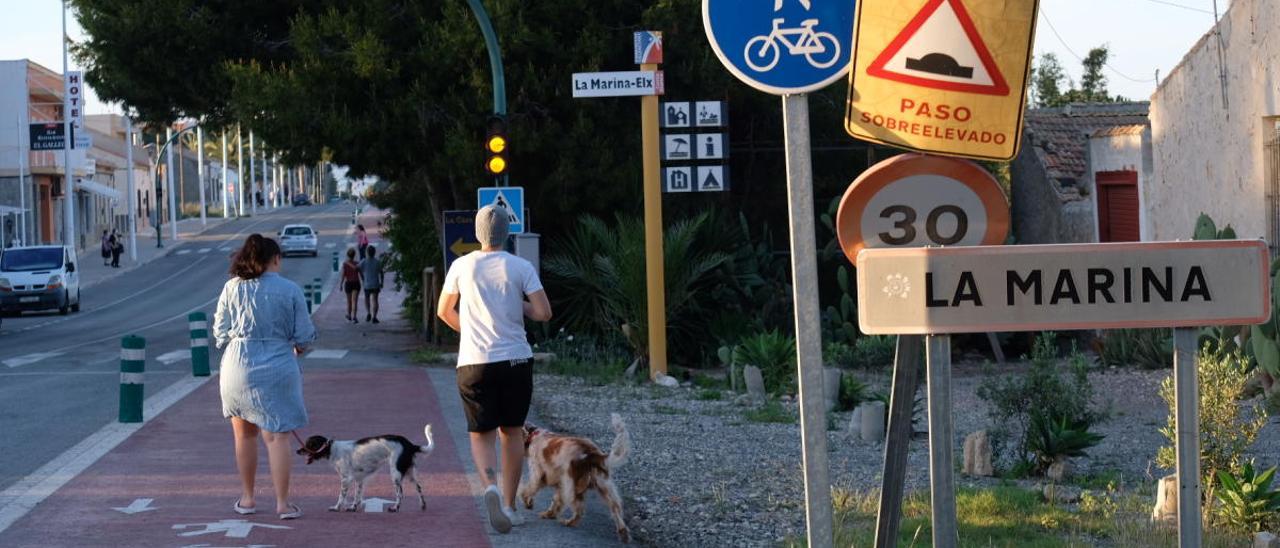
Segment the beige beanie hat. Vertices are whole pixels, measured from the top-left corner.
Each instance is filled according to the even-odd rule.
[[[494,205],[488,205],[478,211],[475,218],[475,231],[477,239],[483,246],[498,247],[504,246],[509,234],[509,222],[507,209]]]

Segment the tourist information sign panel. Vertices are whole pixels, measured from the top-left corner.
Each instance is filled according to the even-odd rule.
[[[1038,0],[859,0],[853,44],[853,59],[845,124],[848,132],[856,138],[912,150],[980,159],[1009,160],[1018,153],[1031,58]]]
[[[1268,248],[1262,240],[1207,241],[1001,246],[898,249],[865,249],[857,255],[860,330],[869,334],[934,334],[1057,330],[1176,327],[1259,324],[1270,316],[1270,286]]]

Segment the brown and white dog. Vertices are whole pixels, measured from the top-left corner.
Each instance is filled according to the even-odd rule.
[[[611,415],[612,430],[616,433],[610,453],[606,454],[594,443],[586,438],[557,434],[526,424],[524,431],[526,453],[529,464],[529,480],[520,487],[519,494],[526,508],[532,508],[534,495],[544,486],[552,486],[556,488],[551,506],[541,514],[541,518],[552,519],[559,517],[565,504],[571,501],[573,514],[560,521],[567,526],[575,526],[584,515],[584,498],[587,491],[593,488],[599,492],[608,506],[621,542],[630,542],[630,534],[623,517],[622,501],[617,488],[611,477],[612,472],[624,463],[630,448],[630,440],[621,417],[616,413]]]
[[[420,446],[399,435],[387,435],[344,441],[334,441],[322,436],[310,436],[296,454],[306,456],[307,464],[325,458],[331,461],[341,480],[340,494],[337,503],[328,509],[333,512],[342,510],[349,491],[354,486],[356,491],[344,508],[348,511],[355,511],[363,502],[364,487],[367,478],[383,466],[389,464],[395,492],[395,503],[386,509],[391,513],[399,510],[403,494],[402,481],[405,476],[410,477],[417,489],[421,509],[426,509],[426,503],[422,488],[416,476],[415,456],[431,454],[434,447],[431,425],[423,427],[428,445]]]

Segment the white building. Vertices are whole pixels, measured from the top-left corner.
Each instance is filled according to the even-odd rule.
[[[1232,224],[1240,238],[1266,237],[1274,249],[1280,239],[1280,67],[1280,12],[1272,0],[1234,0],[1216,27],[1203,36],[1153,94],[1150,116],[1154,171],[1152,184],[1143,186],[1144,236],[1154,240],[1189,238],[1198,214],[1205,211],[1221,226]]]
[[[63,75],[28,60],[0,61],[0,226],[7,244],[16,233],[23,243],[57,243],[63,241],[64,152],[31,150],[32,125],[59,123],[63,120]],[[79,181],[74,195],[77,233],[74,243],[80,249],[96,249],[102,230],[124,230],[128,204],[125,198],[125,148],[123,127],[107,118],[95,117],[82,131],[92,139],[92,148],[72,150],[71,157],[73,176]],[[145,172],[149,166],[146,150],[134,146],[134,170]]]

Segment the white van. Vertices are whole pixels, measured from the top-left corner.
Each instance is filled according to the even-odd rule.
[[[44,245],[9,248],[0,253],[0,313],[55,309],[64,315],[71,311],[79,312],[80,306],[80,287],[76,253],[68,246]]]

